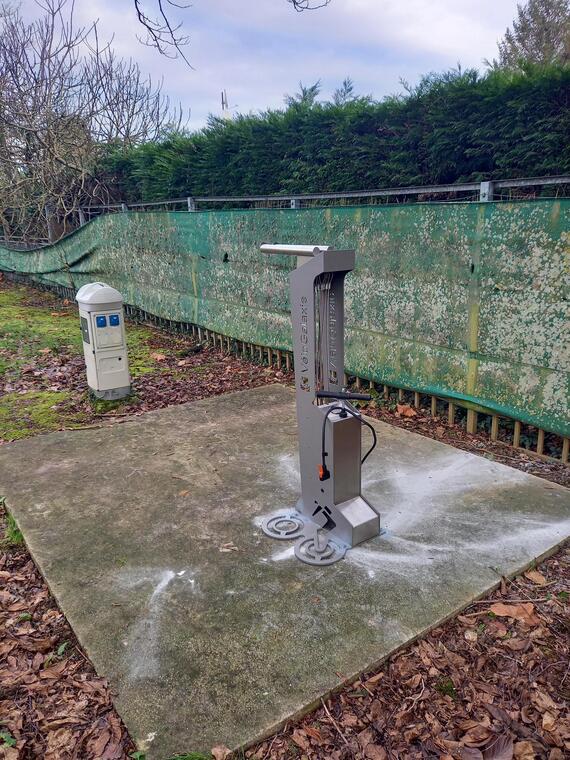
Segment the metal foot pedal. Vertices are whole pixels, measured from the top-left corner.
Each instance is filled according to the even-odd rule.
[[[347,550],[347,546],[334,539],[328,534],[323,534],[317,530],[311,535],[300,538],[295,545],[294,552],[296,557],[303,562],[311,565],[324,566],[333,564],[341,559],[345,556]]]
[[[298,512],[288,512],[280,514],[264,519],[261,525],[262,531],[267,535],[272,538],[280,540],[289,540],[296,539],[302,536],[304,532],[305,524]]]

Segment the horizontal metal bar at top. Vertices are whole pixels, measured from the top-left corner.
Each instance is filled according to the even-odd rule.
[[[412,186],[371,190],[347,191],[338,192],[280,195],[240,196],[197,196],[192,199],[198,202],[278,201],[297,200],[317,200],[371,197],[384,197],[404,195],[438,194],[442,193],[479,191],[482,183],[478,182],[457,183],[444,185]],[[559,185],[570,184],[570,175],[555,177],[541,177],[499,180],[489,180],[494,188],[525,187],[531,187],[541,185]]]
[[[430,186],[413,186],[402,188],[383,189],[379,190],[349,191],[325,193],[295,194],[285,195],[239,196],[197,196],[193,198],[197,202],[271,202],[297,200],[330,200],[346,198],[381,197],[385,197],[409,194],[426,194],[454,192],[478,191],[480,186],[479,182],[448,185]]]
[[[381,189],[280,195],[274,194],[247,196],[188,196],[195,202],[206,203],[251,202],[285,202],[293,200],[301,201],[306,200],[331,200],[347,198],[390,197],[401,195],[412,195],[437,194],[463,192],[475,192],[480,190],[481,182],[472,182],[448,184],[444,185],[410,186]],[[488,180],[495,189],[519,188],[541,186],[570,185],[570,174],[556,177],[536,177],[516,179],[494,180]],[[110,204],[106,206],[89,206],[86,210],[114,209],[121,209],[125,205],[129,208],[137,208],[181,204],[188,204],[188,197],[146,202],[137,202],[126,204]]]
[[[495,188],[507,188],[530,187],[540,185],[544,186],[551,185],[561,185],[570,184],[570,175],[562,175],[564,176],[550,177],[541,177],[521,179],[499,180],[491,180],[491,182]]]

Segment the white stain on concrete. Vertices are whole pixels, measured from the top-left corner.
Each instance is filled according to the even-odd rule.
[[[497,529],[494,535],[488,539],[467,541],[465,546],[478,553],[489,553],[490,555],[503,557],[510,553],[514,553],[517,557],[522,551],[528,554],[536,550],[537,545],[552,546],[570,537],[570,519],[554,523],[526,517],[522,517],[518,525],[514,528],[511,520],[505,519],[503,529]]]
[[[300,484],[301,486],[299,467],[299,460],[297,454],[287,454],[278,456],[278,461],[276,471],[283,485],[289,489],[292,489],[300,492]]]
[[[383,498],[379,501],[378,496],[370,498],[371,503],[381,512],[382,523],[392,534],[406,531],[427,519],[436,519],[454,508],[456,499],[460,499],[469,491],[479,491],[487,485],[496,487],[498,479],[505,484],[520,479],[520,475],[516,472],[512,475],[504,468],[498,473],[494,473],[492,466],[485,471],[473,467],[472,456],[453,450],[434,460],[429,461],[425,467],[403,467],[383,477],[368,476],[363,483],[363,491],[373,488],[376,494],[381,493]]]
[[[125,658],[129,680],[138,681],[144,679],[160,677],[160,629],[166,607],[168,591],[172,584],[179,586],[183,584],[190,594],[194,594],[198,589],[193,573],[188,569],[177,571],[170,569],[141,568],[139,569],[128,569],[120,573],[117,580],[120,588],[127,590],[143,587],[150,587],[150,593],[144,609],[140,611],[140,616],[130,630],[124,643],[126,649]]]
[[[344,561],[373,581],[378,577],[390,575],[413,578],[419,583],[424,577],[431,577],[428,567],[474,553],[483,557],[519,555],[522,550],[529,553],[538,542],[547,545],[560,541],[570,534],[570,520],[554,523],[544,520],[541,515],[522,514],[514,530],[512,512],[504,515],[494,509],[497,495],[501,490],[520,486],[525,477],[520,472],[489,462],[482,467],[473,467],[473,456],[464,452],[445,448],[423,463],[415,462],[413,468],[403,463],[390,472],[363,470],[363,493],[380,513],[383,531],[380,537],[349,550]],[[293,455],[280,456],[277,469],[286,484],[300,490],[297,457]],[[260,560],[265,563],[295,560],[293,543],[278,548]],[[254,518],[255,527],[260,528],[262,521],[278,512]],[[459,513],[456,506],[467,501],[472,507]],[[292,510],[289,504],[281,513]],[[442,526],[439,531],[432,529],[438,525]]]
[[[294,545],[292,546],[290,545],[285,548],[275,552],[271,555],[270,560],[273,562],[278,562],[294,558]]]
[[[449,547],[429,545],[395,536],[383,535],[372,544],[362,544],[347,551],[346,560],[349,564],[365,573],[369,579],[374,580],[377,575],[395,574],[403,576],[410,576],[415,573],[424,574],[426,566],[432,566],[436,560],[444,559],[448,557],[450,553]]]

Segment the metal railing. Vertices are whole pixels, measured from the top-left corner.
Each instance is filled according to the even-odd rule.
[[[122,211],[141,209],[181,206],[188,211],[198,211],[198,204],[210,205],[221,204],[236,204],[240,205],[259,204],[286,206],[293,208],[300,208],[306,203],[317,201],[336,201],[393,198],[470,194],[474,200],[483,201],[504,200],[503,190],[518,190],[567,186],[570,192],[570,175],[552,177],[538,177],[458,183],[440,185],[412,186],[380,189],[319,193],[289,194],[274,194],[243,196],[193,196],[155,201],[110,204],[105,206],[91,206],[88,211],[103,211],[107,210]]]
[[[283,208],[298,209],[310,206],[348,205],[356,201],[365,205],[387,202],[454,202],[476,201],[480,202],[499,201],[545,197],[570,197],[570,175],[480,181],[446,184],[321,193],[252,195],[248,196],[190,196],[153,201],[145,201],[129,203],[123,202],[82,207],[78,212],[79,226],[104,213],[153,210],[172,210],[193,212],[218,206],[244,208]],[[45,239],[24,241],[11,238],[6,239],[0,232],[0,244],[19,250],[34,247],[42,247],[49,244]],[[554,196],[544,196],[544,188],[553,188]]]

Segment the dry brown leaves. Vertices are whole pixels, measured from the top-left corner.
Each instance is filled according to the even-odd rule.
[[[412,407],[408,405],[402,404],[396,404],[396,414],[403,417],[408,418],[412,418],[417,416],[418,412]]]
[[[301,721],[245,753],[252,760],[279,760],[287,758],[346,760],[423,760],[430,758],[445,760],[562,760],[570,755],[570,606],[568,596],[570,576],[570,547],[509,584],[503,580],[501,588],[484,603],[475,604],[453,620],[389,660],[381,671],[361,677]]]
[[[113,707],[109,689],[105,680],[98,677],[78,646],[71,630],[55,603],[26,549],[8,549],[0,555],[0,731],[6,735],[0,742],[0,759],[11,760],[125,760],[135,747]]]
[[[560,484],[570,487],[570,468],[560,462],[553,460],[543,460],[524,449],[516,449],[501,440],[491,441],[485,433],[469,434],[459,425],[448,426],[446,420],[440,417],[432,417],[430,411],[425,407],[417,409],[406,404],[396,404],[394,411],[380,402],[372,404],[364,408],[365,413],[382,421],[444,442],[455,447],[468,451]]]

